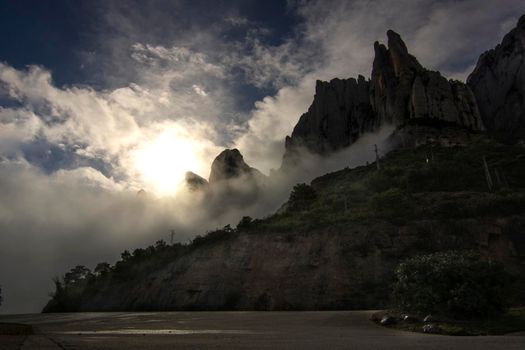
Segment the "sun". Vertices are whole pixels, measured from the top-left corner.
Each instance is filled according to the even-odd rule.
[[[199,163],[192,140],[182,137],[170,132],[164,132],[150,142],[146,143],[136,151],[134,158],[135,166],[146,185],[159,195],[168,195],[175,194],[178,190],[184,178],[186,172],[198,167]]]

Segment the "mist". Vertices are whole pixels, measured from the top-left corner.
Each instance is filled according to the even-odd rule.
[[[92,268],[99,262],[115,263],[122,251],[148,246],[163,238],[169,243],[171,229],[176,231],[175,241],[186,243],[199,234],[237,222],[245,215],[260,219],[276,211],[287,199],[293,185],[342,168],[359,166],[375,160],[374,145],[385,155],[390,146],[386,140],[391,131],[388,127],[360,138],[353,146],[325,158],[301,150],[301,169],[290,173],[273,173],[255,191],[252,183],[232,180],[229,192],[217,188],[208,193],[184,191],[180,176],[189,170],[207,178],[213,158],[225,148],[239,148],[247,163],[267,174],[281,166],[285,138],[313,100],[316,79],[344,78],[370,74],[374,40],[384,41],[386,29],[392,28],[404,35],[408,46],[426,67],[441,70],[450,77],[464,79],[482,51],[493,47],[525,8],[523,1],[424,1],[415,6],[413,1],[400,1],[394,6],[383,0],[371,3],[364,1],[290,1],[287,8],[297,23],[282,37],[272,40],[272,27],[241,15],[234,6],[217,9],[215,13],[203,16],[200,7],[185,14],[184,1],[158,9],[149,1],[123,6],[114,1],[83,9],[92,16],[90,48],[79,53],[81,67],[94,81],[60,85],[55,82],[53,70],[37,64],[21,65],[0,61],[0,279],[4,300],[0,313],[39,312],[53,287],[51,279],[79,264]],[[165,137],[178,140],[176,149],[149,147]],[[143,188],[147,195],[136,195]],[[181,14],[176,21],[171,14]]]

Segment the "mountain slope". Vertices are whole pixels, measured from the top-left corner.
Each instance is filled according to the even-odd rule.
[[[192,244],[152,247],[148,253],[138,251],[118,262],[107,274],[86,279],[77,284],[63,286],[44,311],[241,309],[285,310],[342,309],[383,307],[387,303],[392,270],[401,259],[415,254],[452,249],[473,249],[484,255],[504,262],[508,269],[524,277],[525,249],[525,151],[520,147],[502,146],[482,138],[469,147],[424,147],[395,151],[382,160],[382,168],[378,171],[374,165],[343,170],[317,178],[311,183],[317,195],[307,207],[300,210],[289,209],[261,220],[243,220],[236,229],[225,228],[195,239]],[[482,161],[483,155],[487,159],[489,170],[498,189],[496,193],[488,190]]]

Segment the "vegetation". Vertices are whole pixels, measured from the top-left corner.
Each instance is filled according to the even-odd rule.
[[[525,209],[525,151],[524,147],[501,145],[482,137],[466,147],[450,147],[422,146],[415,149],[394,150],[381,160],[381,170],[373,164],[327,174],[312,181],[311,185],[299,184],[292,189],[289,200],[277,213],[261,219],[243,217],[235,228],[229,225],[196,237],[189,243],[168,245],[162,240],[148,247],[122,252],[120,260],[113,265],[99,263],[92,272],[78,266],[61,278],[56,278],[52,304],[64,306],[50,310],[71,310],[79,298],[87,298],[104,287],[137,283],[146,276],[196,249],[205,249],[245,234],[285,234],[287,240],[293,240],[296,235],[332,228],[346,232],[353,226],[366,226],[373,232],[382,230],[385,225],[391,228],[425,221],[431,223],[419,229],[420,235],[412,250],[391,258],[396,259],[416,253],[421,254],[448,249],[473,249],[477,247],[468,245],[468,234],[465,221],[524,215]],[[474,314],[482,311],[485,302],[490,312],[497,312],[499,306],[497,298],[467,293],[483,282],[485,277],[499,283],[496,265],[490,265],[492,275],[473,280],[471,284],[456,287],[453,303],[437,302],[438,311],[455,313]],[[360,254],[364,256],[370,253],[370,245],[366,239],[345,251],[349,254]],[[484,263],[464,256],[462,268],[478,273]],[[432,226],[441,225],[441,232],[447,232],[447,244],[438,249],[433,242],[446,240],[433,236]],[[493,188],[488,187],[482,158],[485,158],[494,184]],[[422,307],[408,298],[404,302],[415,310]],[[453,268],[445,264],[428,268]],[[424,293],[424,287],[417,292]],[[383,254],[390,254],[386,249]]]
[[[395,271],[394,298],[397,307],[405,312],[428,313],[443,315],[447,317],[486,317],[503,313],[508,302],[508,292],[511,280],[501,264],[483,260],[478,255],[471,252],[443,252],[409,258],[400,264]]]
[[[306,184],[302,183],[294,186],[291,192],[290,197],[288,202],[289,210],[294,211],[304,211],[310,209],[312,205],[315,201],[317,196],[315,190],[310,186]]]
[[[377,312],[372,315],[372,321],[379,324],[381,323],[381,319],[386,315],[393,317],[397,321],[387,326],[389,327],[405,331],[422,332],[425,325],[432,324],[438,329],[440,334],[455,336],[471,336],[494,335],[502,335],[517,332],[525,331],[525,308],[512,308],[501,314],[487,318],[480,318],[465,320],[439,318],[431,323],[424,323],[422,317],[418,317],[409,321],[403,321],[404,314],[397,311],[391,310]]]

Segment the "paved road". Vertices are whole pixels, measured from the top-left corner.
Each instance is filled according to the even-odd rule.
[[[36,326],[40,334],[28,337],[8,336],[0,336],[0,350],[22,349],[67,350],[82,349],[226,349],[230,350],[243,349],[368,349],[372,350],[379,349],[437,349],[441,350],[466,349],[525,349],[525,336],[455,337],[409,333],[387,329],[378,326],[369,321],[370,311],[352,311],[348,312],[182,312],[152,313],[88,313],[0,316],[0,322],[10,322],[27,323]]]

